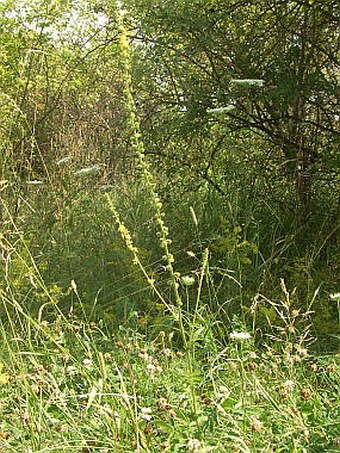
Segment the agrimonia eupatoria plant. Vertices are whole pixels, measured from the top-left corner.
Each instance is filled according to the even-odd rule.
[[[169,274],[174,298],[174,304],[168,303],[156,287],[154,280],[150,277],[140,261],[137,247],[133,243],[131,235],[127,228],[122,221],[112,199],[108,193],[106,195],[110,209],[113,214],[118,227],[119,232],[127,247],[132,252],[134,263],[139,266],[143,274],[154,291],[161,301],[174,317],[179,324],[182,338],[185,346],[187,345],[187,336],[183,321],[182,310],[182,299],[179,291],[180,275],[173,267],[174,257],[169,248],[171,241],[169,237],[169,231],[164,220],[165,215],[162,202],[156,190],[156,185],[149,165],[145,156],[145,150],[143,141],[141,137],[140,126],[137,116],[136,107],[132,92],[132,74],[131,51],[126,30],[123,23],[122,17],[118,17],[119,29],[119,45],[124,84],[124,92],[126,100],[127,122],[127,126],[130,136],[130,143],[133,153],[136,158],[139,171],[147,189],[149,194],[149,201],[154,211],[156,223],[158,225],[160,245],[164,252],[163,258],[165,263],[166,268]]]
[[[169,275],[174,302],[167,302],[156,286],[153,278],[151,278],[140,260],[138,248],[134,245],[130,232],[121,219],[112,199],[108,193],[106,195],[110,209],[118,226],[118,230],[127,248],[133,255],[133,261],[140,269],[147,280],[150,286],[160,300],[172,315],[175,320],[178,324],[180,333],[186,353],[188,370],[188,375],[193,376],[194,367],[195,345],[191,340],[194,329],[194,325],[184,318],[182,299],[179,290],[181,279],[180,273],[176,272],[173,265],[174,261],[174,257],[169,248],[171,241],[169,237],[169,231],[164,220],[165,215],[162,202],[156,190],[156,185],[149,165],[145,157],[145,150],[143,141],[141,135],[139,122],[137,118],[136,106],[132,93],[132,75],[131,52],[126,31],[121,17],[118,18],[120,37],[119,46],[123,73],[124,85],[124,92],[126,99],[127,121],[127,125],[130,135],[130,142],[133,152],[136,157],[139,171],[141,172],[141,176],[149,195],[149,201],[155,214],[155,218],[159,231],[159,237],[160,245],[164,252],[163,257],[164,263]],[[191,398],[191,406],[194,414],[197,414],[197,401],[194,380],[189,383]],[[197,309],[203,278],[202,274],[196,307]],[[201,268],[206,270],[206,265]]]

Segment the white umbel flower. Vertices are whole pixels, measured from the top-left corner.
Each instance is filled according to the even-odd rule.
[[[239,340],[237,341],[247,340],[251,338],[251,335],[249,333],[245,332],[237,332],[233,331],[235,332],[230,333],[230,339],[233,340]]]

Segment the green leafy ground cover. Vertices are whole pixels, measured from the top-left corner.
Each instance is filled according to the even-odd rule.
[[[132,329],[123,328],[112,334],[99,323],[86,324],[71,313],[66,317],[60,316],[50,322],[27,319],[19,326],[12,325],[10,334],[2,328],[1,387],[1,421],[0,444],[4,452],[110,451],[229,452],[339,452],[339,369],[335,357],[314,355],[303,332],[298,335],[294,328],[302,315],[298,313],[291,314],[282,306],[287,318],[281,329],[273,329],[272,335],[256,342],[253,334],[239,330],[229,335],[224,345],[217,343],[203,318],[195,327],[190,359],[187,351],[175,343],[175,331],[161,332],[151,341]]]

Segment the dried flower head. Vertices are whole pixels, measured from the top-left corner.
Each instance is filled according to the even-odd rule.
[[[22,414],[21,418],[24,423],[28,423],[30,420],[30,416],[28,412],[26,411]]]
[[[301,344],[297,344],[296,347],[296,349],[301,358],[304,358],[308,356],[308,350],[300,345]]]
[[[37,383],[33,383],[31,386],[31,389],[34,394],[38,395],[40,392],[40,387]]]
[[[62,356],[61,359],[64,363],[68,362],[70,358],[70,356],[65,354],[65,355]]]
[[[103,356],[105,361],[110,361],[111,359],[111,354],[109,352],[105,352]]]
[[[309,400],[310,396],[311,398],[311,393],[310,389],[306,388],[307,389],[301,389],[300,394],[302,400],[305,401]]]
[[[253,362],[248,365],[250,371],[255,371],[259,368],[258,367],[257,363]]]
[[[150,360],[149,359],[149,356],[147,352],[143,353],[141,349],[141,351],[139,353],[138,357],[143,360],[146,361]]]
[[[263,422],[262,422],[258,419],[257,418],[253,418],[250,424],[250,428],[252,432],[260,432],[262,430],[263,426]]]
[[[335,372],[337,368],[336,364],[334,363],[330,364],[329,364],[326,369],[327,372]]]
[[[230,361],[229,364],[229,368],[233,371],[235,371],[237,368],[237,363],[233,361]]]
[[[161,366],[160,367],[159,365],[155,367],[155,373],[157,374],[161,374],[163,370]]]
[[[176,416],[176,414],[173,408],[169,408],[167,411],[170,418],[175,418]]]
[[[334,446],[339,447],[340,445],[340,437],[337,437],[333,439],[333,442]]]
[[[171,357],[172,353],[171,349],[167,348],[166,348],[162,350],[162,354],[163,354],[167,357]]]
[[[157,404],[157,405],[160,410],[164,410],[169,408],[171,407],[168,403],[166,399],[162,397],[158,399]]]

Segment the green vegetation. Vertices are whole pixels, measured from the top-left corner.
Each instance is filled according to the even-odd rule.
[[[339,118],[336,105],[339,87],[339,14],[334,0],[254,1],[183,0],[178,2],[127,0],[116,5],[114,1],[5,1],[0,6],[0,329],[0,452],[80,451],[127,452],[336,452],[340,450],[339,393],[340,284],[339,224]]]

